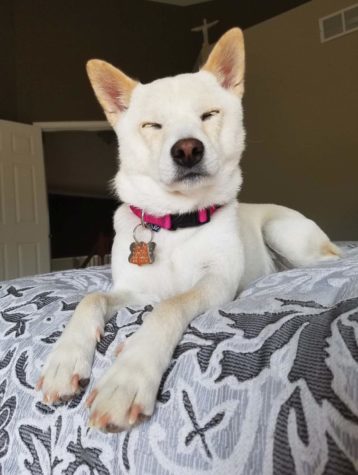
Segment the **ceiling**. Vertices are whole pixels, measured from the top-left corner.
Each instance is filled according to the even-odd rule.
[[[170,4],[172,5],[185,7],[186,6],[190,6],[201,3],[205,3],[209,1],[214,1],[212,0],[148,0],[150,1],[154,1],[160,3]]]
[[[180,14],[184,10],[188,16],[197,16],[200,12],[204,19],[205,15],[209,20],[218,19],[224,22],[237,22],[243,29],[251,26],[306,3],[311,0],[144,0],[151,2],[159,3],[163,9],[167,9],[169,14],[171,12]],[[138,4],[143,3],[139,0]]]

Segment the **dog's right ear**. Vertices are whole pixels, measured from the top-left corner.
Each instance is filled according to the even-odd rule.
[[[243,96],[244,89],[245,55],[243,32],[238,28],[232,28],[221,37],[215,45],[202,69],[213,74],[224,88],[229,90],[239,96]]]
[[[88,60],[86,67],[88,75],[96,96],[101,105],[110,124],[114,127],[121,113],[128,108],[131,95],[133,90],[138,83],[110,64],[104,61],[96,59]]]

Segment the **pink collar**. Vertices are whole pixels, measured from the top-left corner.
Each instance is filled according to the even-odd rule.
[[[148,224],[169,230],[174,230],[181,228],[199,226],[209,222],[211,217],[221,206],[217,205],[213,205],[213,206],[188,213],[180,214],[169,214],[162,216],[154,216],[150,214],[144,213],[143,218],[144,222]],[[142,218],[142,209],[132,206],[130,206],[131,211],[140,218]]]

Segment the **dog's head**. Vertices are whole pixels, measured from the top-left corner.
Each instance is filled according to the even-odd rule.
[[[227,32],[217,43],[205,64],[199,72],[160,79],[148,84],[140,84],[106,62],[92,59],[87,65],[88,74],[95,93],[118,137],[120,148],[120,168],[114,182],[116,190],[122,200],[153,213],[184,212],[216,204],[222,204],[234,198],[241,184],[241,173],[238,165],[244,146],[245,133],[243,128],[241,99],[244,91],[244,44],[241,30],[236,28]]]

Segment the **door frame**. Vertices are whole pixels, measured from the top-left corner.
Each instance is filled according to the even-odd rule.
[[[38,127],[44,132],[51,132],[74,131],[86,131],[91,132],[111,130],[113,129],[107,121],[49,121],[47,122],[33,122],[33,125]]]
[[[33,122],[33,125],[41,129],[42,137],[44,133],[61,132],[69,132],[73,131],[82,132],[90,132],[113,131],[113,129],[107,121],[46,121],[40,122]],[[80,259],[82,263],[86,256],[82,258],[73,257],[75,258],[53,258],[50,248],[50,268],[51,272],[58,270],[72,269],[76,260]],[[101,196],[90,194],[89,197],[101,198]],[[43,151],[43,155],[45,158],[45,151]],[[84,196],[82,192],[80,196]],[[75,195],[72,192],[71,195]],[[49,214],[49,207],[48,212]]]

